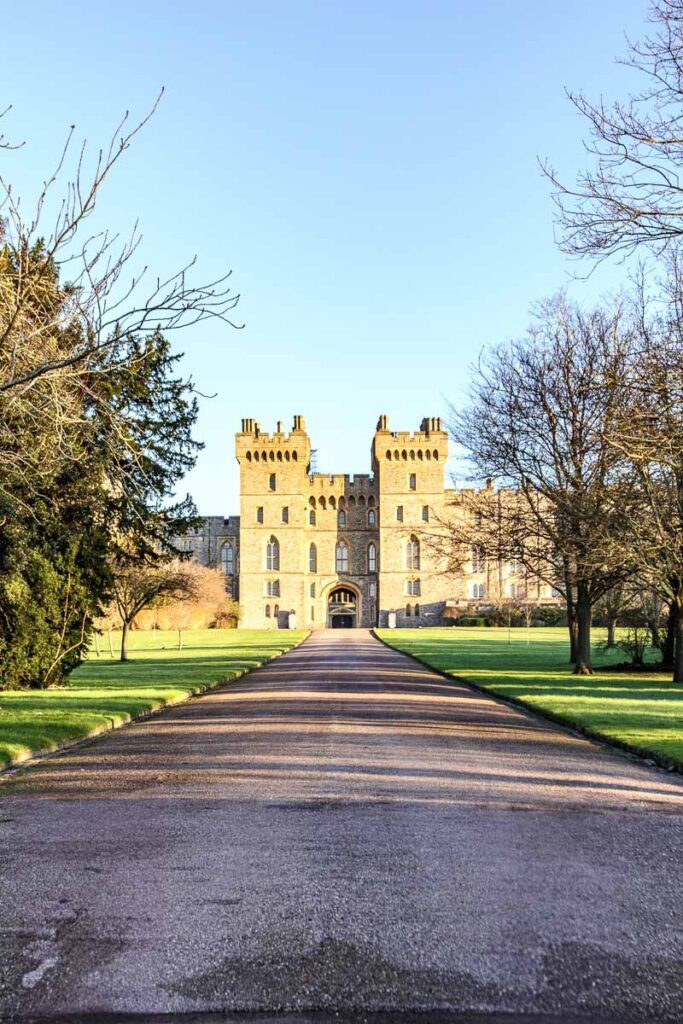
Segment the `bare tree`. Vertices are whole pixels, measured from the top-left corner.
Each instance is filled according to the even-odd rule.
[[[575,673],[591,673],[590,637],[592,606],[630,572],[616,493],[621,454],[606,441],[623,399],[623,382],[633,342],[633,333],[619,305],[586,313],[560,295],[542,305],[526,337],[487,352],[474,369],[469,406],[453,413],[451,431],[454,440],[463,447],[478,478],[491,477],[514,489],[515,499],[507,502],[485,501],[477,509],[483,544],[498,557],[520,559],[530,573],[551,583],[566,599]]]
[[[151,565],[133,561],[127,566],[119,566],[116,571],[113,583],[113,602],[118,612],[122,628],[121,651],[121,661],[128,661],[127,641],[129,629],[137,614],[154,602],[162,600],[172,600],[176,601],[195,600],[200,597],[200,579],[189,564],[175,559],[167,562],[157,562]]]
[[[675,260],[669,282],[669,307],[665,315],[660,314],[648,320],[643,312],[639,349],[625,385],[627,400],[609,435],[610,443],[623,459],[620,514],[627,525],[631,561],[644,591],[657,594],[670,608],[668,626],[674,682],[683,682],[683,291]]]
[[[585,148],[593,159],[591,168],[581,173],[573,186],[566,183],[547,162],[542,168],[554,187],[563,252],[578,256],[589,256],[599,260],[615,255],[626,257],[642,245],[658,253],[678,244],[683,233],[683,0],[652,0],[649,14],[654,31],[641,42],[629,42],[629,55],[620,62],[636,72],[643,87],[624,102],[589,101],[582,93],[569,93],[570,100],[588,123],[589,135]]]
[[[122,363],[135,360],[135,351],[127,345],[127,339],[137,339],[138,348],[145,338],[215,319],[236,327],[230,315],[240,298],[229,288],[230,271],[204,283],[193,280],[196,258],[164,278],[154,278],[144,265],[137,266],[140,235],[136,224],[127,239],[116,232],[89,230],[107,179],[155,112],[160,96],[148,114],[132,126],[127,113],[89,167],[86,144],[76,145],[73,126],[62,151],[34,202],[22,201],[0,166],[0,459],[3,478],[12,471],[24,484],[56,458],[72,459],[79,432],[94,401],[106,405],[104,386],[94,387],[95,381],[120,371]],[[126,445],[126,430],[110,412],[118,444]],[[0,139],[0,153],[12,149]],[[23,442],[24,434],[32,438],[30,446]],[[41,489],[37,479],[32,490]]]

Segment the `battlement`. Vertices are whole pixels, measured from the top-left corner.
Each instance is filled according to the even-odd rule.
[[[242,430],[235,435],[235,449],[237,458],[240,463],[264,463],[287,462],[300,463],[304,471],[308,466],[310,455],[310,440],[305,430],[305,422],[303,417],[298,415],[294,417],[292,432],[284,434],[282,421],[278,421],[276,431],[271,434],[262,432],[260,424],[256,420],[248,418],[242,419]]]
[[[241,422],[242,427],[241,431],[235,436],[251,436],[261,441],[271,441],[276,442],[290,438],[294,434],[305,434],[306,430],[305,421],[304,417],[300,415],[295,415],[293,419],[293,427],[290,434],[284,434],[282,421],[278,420],[277,423],[276,431],[271,434],[262,432],[260,424],[254,418],[243,418]]]
[[[338,490],[345,494],[365,494],[374,490],[374,476],[367,474],[332,474],[316,473],[309,476],[311,490],[317,492],[331,490]]]
[[[396,461],[445,461],[448,456],[448,434],[442,429],[442,422],[439,417],[423,418],[420,431],[390,431],[388,416],[382,415],[378,419],[377,429],[373,439],[372,452],[375,462],[382,460],[389,462]]]

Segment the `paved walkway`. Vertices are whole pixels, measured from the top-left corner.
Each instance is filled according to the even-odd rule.
[[[327,1011],[400,1010],[473,1010],[540,1014],[539,1020],[679,1021],[683,1018],[681,918],[681,781],[450,683],[376,641],[365,631],[324,632],[233,686],[202,697],[41,765],[0,786],[0,1020],[19,1015],[130,1013],[294,1010],[319,1021]]]

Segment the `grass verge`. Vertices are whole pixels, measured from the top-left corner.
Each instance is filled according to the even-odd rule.
[[[182,650],[177,650],[177,633],[161,631],[137,632],[130,635],[130,662],[121,662],[111,658],[108,650],[98,658],[94,652],[70,677],[67,686],[44,690],[0,691],[0,767],[18,763],[40,752],[55,750],[66,742],[92,736],[122,724],[136,717],[238,677],[298,644],[307,635],[305,631],[227,630],[203,630],[184,633]]]
[[[491,693],[510,699],[595,737],[607,740],[639,754],[652,757],[662,764],[683,769],[683,686],[672,684],[668,675],[655,672],[609,672],[609,665],[623,659],[622,653],[594,651],[594,664],[601,670],[591,677],[573,676],[568,661],[567,630],[559,628],[516,629],[508,635],[507,629],[453,627],[440,629],[377,630],[377,635],[391,646],[411,655],[448,676],[463,680]],[[604,637],[602,630],[594,630],[595,645]]]

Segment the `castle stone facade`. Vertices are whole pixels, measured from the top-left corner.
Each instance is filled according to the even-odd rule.
[[[201,563],[223,568],[228,591],[239,600],[241,628],[331,627],[414,626],[437,625],[463,610],[495,601],[516,588],[512,567],[492,569],[474,558],[467,573],[456,579],[446,571],[443,559],[428,538],[450,514],[463,514],[467,493],[445,488],[448,437],[439,418],[425,418],[416,432],[391,432],[387,415],[380,416],[371,446],[371,474],[331,475],[311,472],[311,442],[302,416],[295,416],[289,433],[279,421],[275,433],[265,433],[254,419],[244,419],[235,439],[235,452],[240,468],[240,516],[206,518],[203,529],[183,542]],[[539,583],[535,597],[541,603],[550,596]]]

